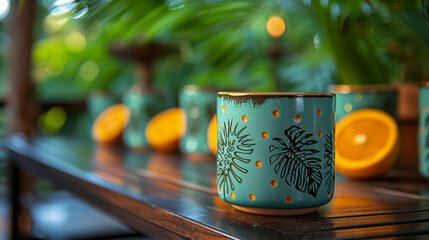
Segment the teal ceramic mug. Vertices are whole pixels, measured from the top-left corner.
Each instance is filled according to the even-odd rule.
[[[92,121],[93,121],[105,110],[109,107],[115,104],[119,103],[119,99],[112,95],[102,91],[98,90],[93,92],[92,92],[88,97],[86,102],[91,120]]]
[[[217,92],[213,90],[192,85],[187,85],[181,90],[179,97],[179,107],[183,109],[186,113],[186,130],[184,135],[180,141],[180,148],[181,152],[187,154],[190,159],[197,160],[210,158],[213,159],[213,156],[210,151],[207,140],[207,133],[210,122],[216,111],[216,98]]]
[[[350,113],[358,109],[371,108],[379,109],[388,113],[396,119],[397,119],[397,92],[396,88],[392,85],[382,84],[374,85],[331,85],[328,89],[329,92],[334,92],[336,95],[337,106],[336,113],[337,120],[341,120],[345,116]]]
[[[166,108],[163,94],[154,90],[150,91],[144,91],[141,87],[137,86],[133,86],[129,91],[125,93],[122,100],[125,105],[129,108],[131,116],[130,115],[130,120],[123,134],[123,141],[126,146],[134,149],[145,150],[150,148],[150,147],[145,135],[146,126],[152,117]]]
[[[319,207],[329,202],[333,198],[335,173],[334,166],[335,104],[335,94],[325,93],[318,94],[302,93],[261,93],[219,92],[217,100],[218,145],[217,162],[217,190],[220,197],[237,209],[246,212],[267,215],[296,215],[309,213],[315,211]]]
[[[429,113],[428,109],[429,105],[429,82],[422,83],[420,87],[419,94],[419,120],[418,127],[419,125],[418,136],[418,157],[419,161],[418,166],[419,171],[422,176],[429,178]]]

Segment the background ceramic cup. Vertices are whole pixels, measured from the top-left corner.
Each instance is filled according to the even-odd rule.
[[[369,108],[373,108],[381,110],[386,112],[393,116],[397,120],[397,90],[393,86],[389,85],[333,85],[328,88],[328,91],[336,94],[337,104],[336,114],[337,120],[339,120],[351,112],[360,109]]]
[[[191,156],[204,157],[212,157],[207,141],[207,131],[210,121],[216,113],[216,98],[217,92],[209,89],[205,89],[194,85],[189,85],[184,87],[179,96],[179,107],[183,109],[186,113],[186,131],[180,142],[180,151]]]
[[[217,190],[220,197],[238,209],[247,212],[268,215],[294,215],[310,213],[331,200],[334,192],[334,183],[335,173],[334,169],[335,101],[335,94],[275,93],[251,93],[219,92],[217,102],[218,140],[217,167]]]
[[[429,114],[428,110],[429,104],[429,81],[421,85],[419,93],[419,109],[418,146],[418,151],[419,165],[418,163],[419,172],[424,176],[429,178]]]
[[[145,136],[145,131],[147,124],[152,117],[156,114],[160,112],[165,109],[164,99],[162,94],[154,91],[150,92],[146,92],[142,90],[142,88],[138,86],[133,86],[123,97],[123,101],[129,109],[131,114],[129,122],[123,134],[123,141],[125,145],[131,148],[136,149],[146,149],[150,148]]]
[[[102,91],[94,91],[88,96],[87,103],[89,114],[92,122],[93,121],[98,117],[98,115],[101,113],[106,109],[111,106],[117,103],[119,103],[119,99],[112,95],[104,92]]]

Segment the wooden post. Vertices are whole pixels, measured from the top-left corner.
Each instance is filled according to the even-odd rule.
[[[35,84],[32,79],[31,74],[31,60],[33,37],[33,25],[35,17],[36,7],[36,0],[27,0],[23,1],[11,1],[12,6],[11,16],[8,26],[8,31],[12,41],[8,53],[8,75],[6,103],[7,105],[7,128],[9,133],[21,132],[28,136],[34,132],[36,119],[38,111],[35,99]],[[22,210],[20,206],[20,195],[23,190],[31,187],[33,181],[29,175],[24,174],[14,165],[13,161],[10,157],[9,161],[10,187],[10,194],[9,198],[11,205],[11,222],[9,235],[10,239],[21,239],[23,236],[21,230],[30,228],[29,222],[24,222],[24,224],[20,224],[18,219],[22,218]]]
[[[138,80],[138,84],[144,92],[152,92],[152,84],[154,80],[154,64],[157,59],[162,57],[173,52],[173,49],[167,46],[153,43],[146,43],[148,44],[134,45],[128,45],[114,44],[110,46],[110,51],[118,57],[136,62],[136,75]]]
[[[145,92],[149,92],[152,90],[153,74],[153,66],[152,62],[138,62],[136,71],[137,71],[138,80],[139,84]]]
[[[31,76],[31,57],[33,37],[33,25],[35,17],[36,5],[36,0],[27,0],[25,1],[12,1],[12,13],[9,24],[9,32],[12,39],[8,54],[8,89],[6,99],[8,115],[8,119],[7,128],[10,133],[21,132],[28,136],[34,132],[37,113],[37,106],[35,100],[35,85]]]

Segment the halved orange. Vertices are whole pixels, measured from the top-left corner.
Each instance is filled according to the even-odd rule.
[[[130,112],[127,106],[123,104],[115,104],[104,110],[96,119],[92,127],[92,135],[94,140],[99,143],[105,145],[113,145],[119,143],[121,140],[122,134],[129,121],[130,117]]]
[[[159,113],[152,118],[148,123],[145,132],[146,138],[150,146],[155,150],[159,152],[166,153],[171,153],[178,150],[180,138],[184,135],[186,127],[185,112],[180,108],[171,108]]]
[[[217,123],[216,113],[212,119],[211,118],[207,132],[207,140],[210,151],[216,156],[217,152],[217,128],[218,130]]]
[[[393,166],[399,154],[399,137],[398,126],[394,118],[385,112],[380,110],[367,108],[355,111],[349,114],[340,121],[336,126],[336,144],[335,167],[341,174],[351,178],[369,178],[376,177],[385,173]]]

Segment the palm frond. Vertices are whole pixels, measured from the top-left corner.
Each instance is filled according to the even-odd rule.
[[[306,132],[297,126],[292,126],[284,131],[287,140],[286,142],[279,138],[273,138],[273,144],[269,146],[269,152],[272,153],[270,157],[270,165],[274,165],[274,172],[279,175],[289,185],[304,193],[308,193],[316,198],[323,179],[321,171],[322,166],[320,165],[321,159],[312,156],[320,151],[317,150],[310,147],[318,142],[312,139],[313,135]]]

